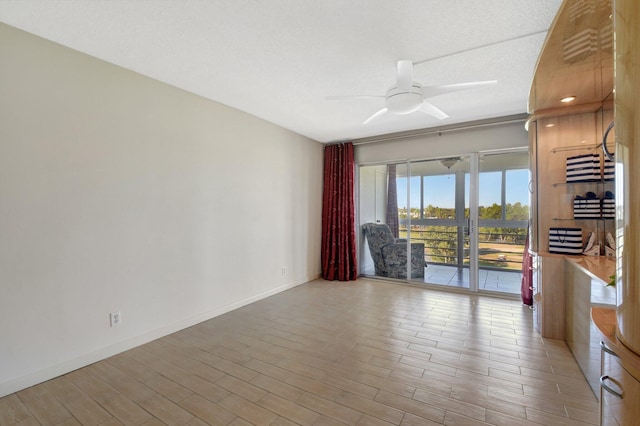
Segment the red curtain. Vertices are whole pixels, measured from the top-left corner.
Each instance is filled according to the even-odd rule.
[[[352,142],[325,146],[324,154],[324,177],[322,223],[322,245],[321,250],[322,278],[329,280],[349,281],[357,278],[356,240],[355,235],[354,165],[354,150]]]

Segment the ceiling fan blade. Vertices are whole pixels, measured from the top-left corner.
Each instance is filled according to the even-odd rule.
[[[397,63],[397,87],[402,90],[411,91],[413,84],[413,62],[409,60],[399,60]]]
[[[374,120],[388,112],[388,109],[385,107],[375,113],[364,121],[363,124],[367,124],[373,120]]]
[[[435,86],[423,86],[423,95],[425,99],[433,97],[440,95],[454,92],[467,90],[488,87],[497,84],[497,80],[490,80],[488,81],[480,81],[464,83],[454,84]]]
[[[385,95],[354,95],[350,96],[326,96],[325,99],[328,100],[360,100],[377,99],[375,100],[381,99],[385,99]]]
[[[423,101],[423,103],[419,110],[425,113],[441,120],[443,120],[449,117],[447,114],[431,103],[427,101]]]

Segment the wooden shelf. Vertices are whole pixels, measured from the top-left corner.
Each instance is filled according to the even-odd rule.
[[[613,179],[601,179],[599,180],[582,181],[564,182],[558,182],[552,183],[552,187],[563,186],[578,184],[604,184],[613,183],[616,181]]]
[[[596,220],[600,221],[601,220],[615,220],[615,216],[614,218],[557,218],[553,217],[552,220],[557,221],[581,221]]]
[[[583,145],[575,145],[558,147],[551,149],[551,153],[555,154],[559,152],[574,151],[582,150],[587,151],[594,151],[602,148],[602,143],[597,143],[599,144]]]

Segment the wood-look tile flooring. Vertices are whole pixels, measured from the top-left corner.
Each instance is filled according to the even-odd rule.
[[[313,281],[44,383],[0,399],[0,424],[111,425],[297,425],[576,425],[597,424],[598,403],[564,342],[540,338],[532,328],[531,311],[517,301],[454,293],[363,279],[349,283]]]

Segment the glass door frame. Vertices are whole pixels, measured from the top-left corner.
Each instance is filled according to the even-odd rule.
[[[469,262],[470,292],[475,293],[479,292],[479,256],[478,223],[479,201],[479,156],[477,152],[469,153],[469,174],[470,178],[469,189],[469,225],[468,229],[469,235],[469,249],[470,247]]]

